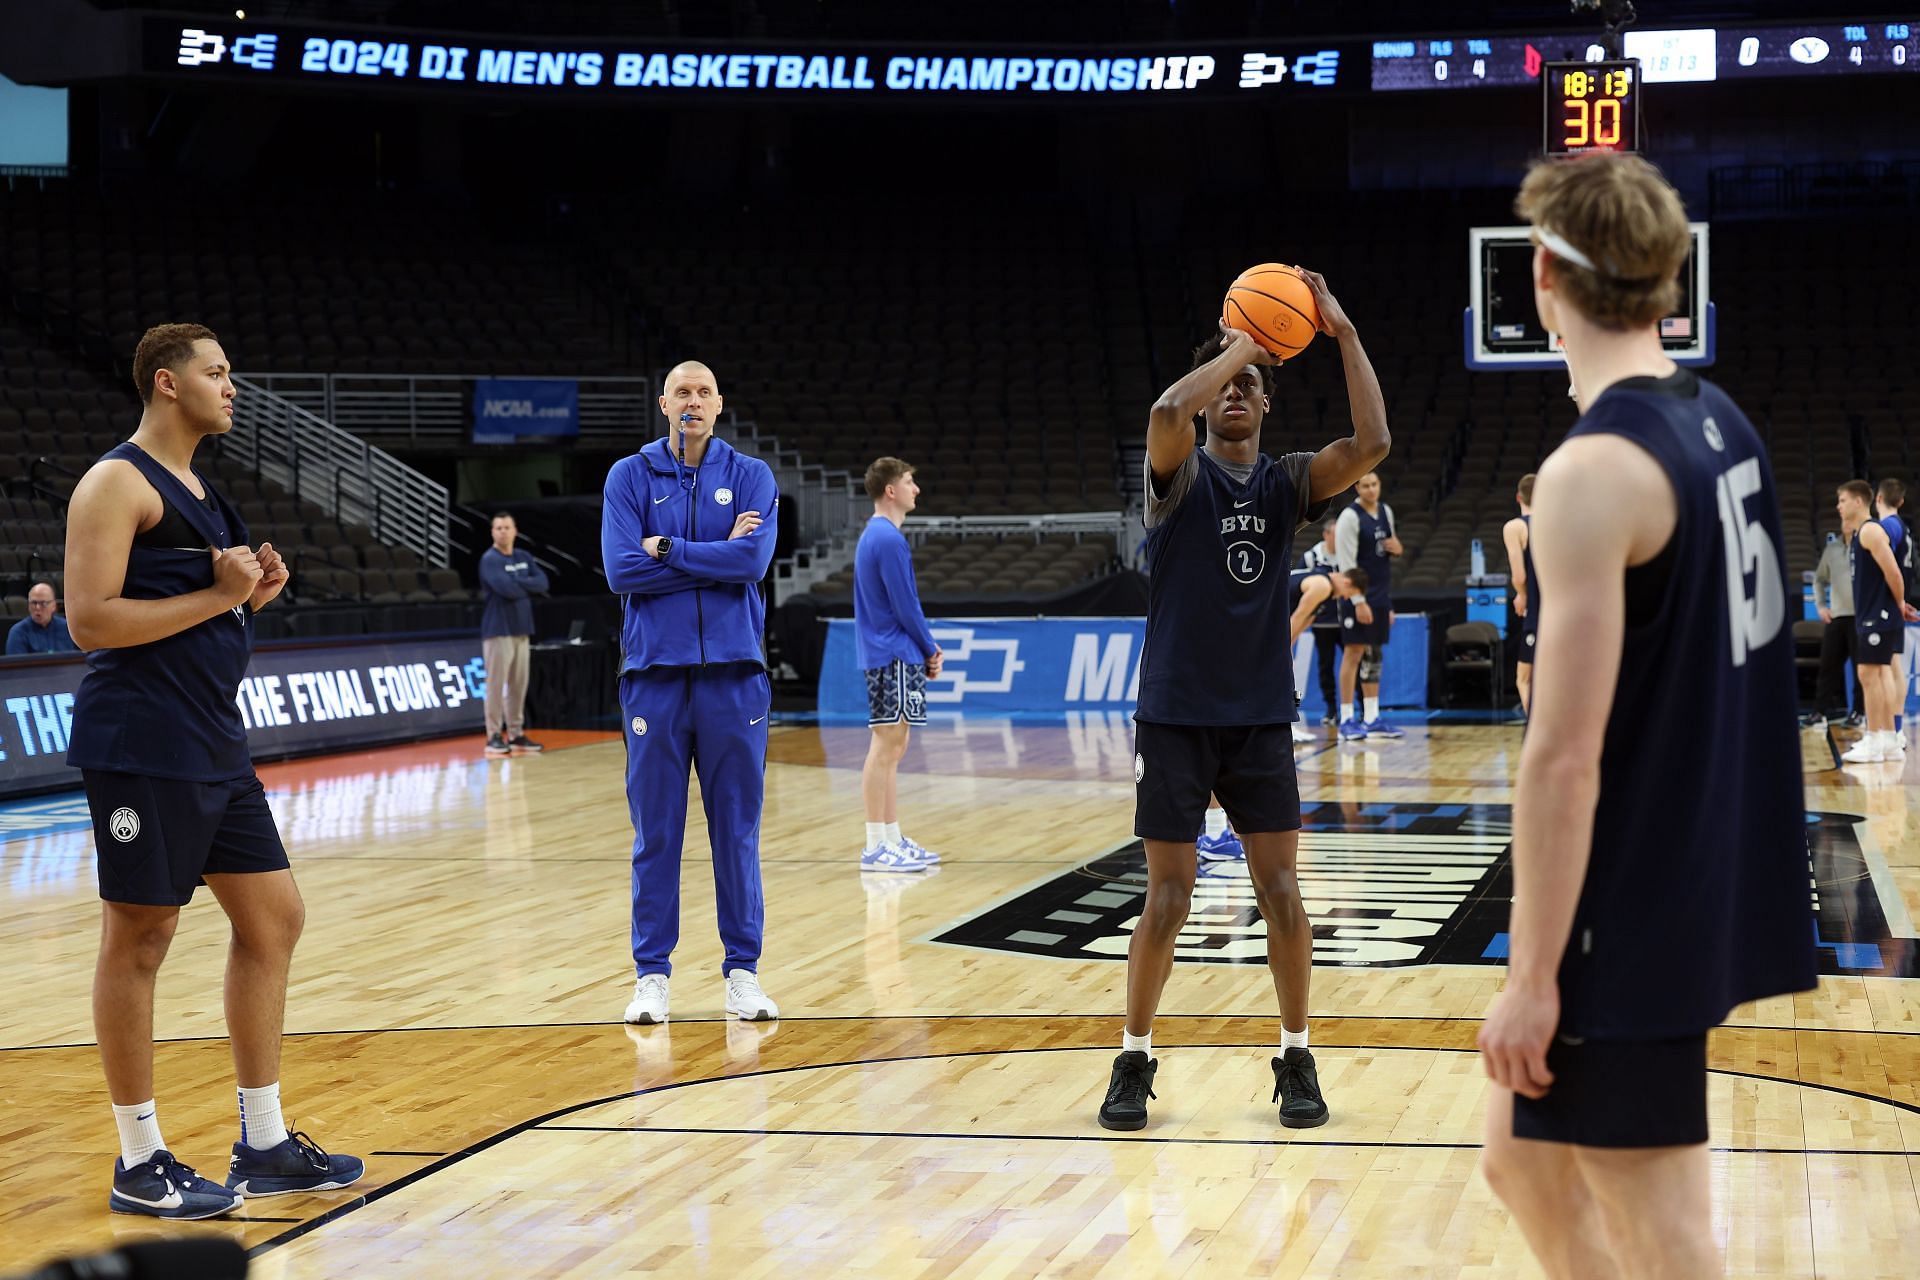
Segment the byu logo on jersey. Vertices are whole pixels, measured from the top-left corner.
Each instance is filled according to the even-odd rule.
[[[1251,584],[1257,581],[1264,571],[1265,551],[1256,541],[1240,538],[1229,542],[1227,549],[1227,563],[1231,576],[1243,584]],[[1232,539],[1237,534],[1251,533],[1264,536],[1267,526],[1266,518],[1255,515],[1227,515],[1220,520],[1222,537]]]
[[[114,810],[109,819],[108,827],[113,838],[120,843],[129,843],[139,835],[141,828],[140,818],[132,808],[123,806]]]
[[[716,490],[714,494],[714,500],[719,506],[729,506],[734,498],[731,489],[723,487]]]

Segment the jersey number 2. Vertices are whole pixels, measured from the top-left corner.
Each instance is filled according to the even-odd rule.
[[[1732,659],[1734,667],[1744,666],[1750,652],[1767,644],[1778,635],[1786,614],[1780,553],[1764,526],[1748,517],[1745,502],[1763,489],[1759,461],[1751,457],[1719,475],[1716,487],[1725,558]],[[1747,576],[1752,575],[1752,595],[1747,594]]]

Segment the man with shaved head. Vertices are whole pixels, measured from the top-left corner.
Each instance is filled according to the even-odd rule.
[[[758,850],[771,689],[762,651],[764,604],[759,588],[773,557],[778,491],[770,468],[712,435],[724,404],[712,369],[690,360],[668,371],[659,402],[669,433],[615,464],[606,481],[602,528],[604,568],[610,587],[623,597],[622,660],[619,688],[627,749],[627,788],[633,828],[631,937],[636,979],[624,1021],[649,1025],[668,1021],[670,958],[678,939],[680,878],[690,771],[697,771],[711,843],[728,1015],[758,1022],[779,1016],[757,982],[765,913]]]

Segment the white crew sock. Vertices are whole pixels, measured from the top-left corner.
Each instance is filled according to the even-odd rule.
[[[904,847],[902,834],[898,822],[885,823],[883,829],[886,842],[896,847]]]
[[[164,1148],[165,1144],[157,1118],[157,1109],[154,1100],[127,1106],[114,1104],[112,1108],[120,1140],[122,1164],[129,1169],[150,1159],[155,1152]]]
[[[1282,1052],[1296,1048],[1304,1050],[1308,1049],[1309,1031],[1304,1027],[1298,1032],[1286,1030],[1283,1023],[1281,1043]]]
[[[1222,808],[1209,808],[1205,813],[1205,834],[1209,837],[1217,839],[1225,834],[1228,826],[1227,817]]]
[[[1354,719],[1354,709],[1352,701],[1346,701],[1341,704],[1341,720],[1343,724]]]
[[[288,1135],[282,1119],[279,1082],[256,1088],[239,1087],[238,1091],[243,1143],[256,1150],[267,1150],[285,1141]]]
[[[1127,1032],[1123,1029],[1123,1052],[1141,1052],[1151,1057],[1151,1031],[1143,1035],[1137,1036]]]
[[[865,823],[866,835],[866,848],[872,848],[877,847],[885,841],[886,824],[870,821]]]
[[[1363,701],[1366,722],[1371,723],[1379,719],[1379,697],[1375,696],[1365,696]]]

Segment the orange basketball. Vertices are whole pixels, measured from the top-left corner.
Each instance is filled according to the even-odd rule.
[[[1285,359],[1298,355],[1314,338],[1321,318],[1311,290],[1294,266],[1268,262],[1248,269],[1232,282],[1224,300],[1222,320],[1228,326],[1246,332],[1268,351]]]

